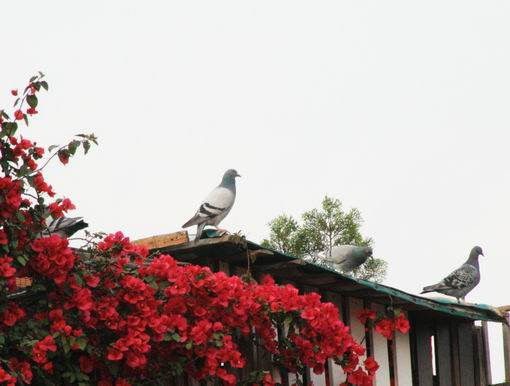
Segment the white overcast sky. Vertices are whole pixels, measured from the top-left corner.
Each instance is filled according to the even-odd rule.
[[[51,92],[41,96],[40,114],[24,134],[46,146],[67,141],[74,133],[95,132],[101,143],[86,157],[76,157],[66,168],[56,163],[46,173],[57,191],[76,202],[75,214],[84,216],[93,230],[121,231],[134,238],[176,231],[194,213],[204,196],[218,183],[225,169],[236,168],[241,175],[236,204],[221,226],[234,231],[241,230],[254,242],[266,237],[268,220],[282,213],[297,215],[318,205],[325,194],[340,198],[347,208],[358,207],[364,218],[363,234],[375,239],[375,255],[390,262],[386,284],[416,293],[426,284],[434,283],[463,262],[474,244],[482,246],[487,257],[482,258],[482,282],[468,297],[469,301],[501,305],[510,303],[508,238],[510,211],[510,3],[506,1],[290,1],[123,1],[12,1],[2,5],[1,36],[0,106],[11,106],[10,88],[21,87],[38,69],[46,73]]]

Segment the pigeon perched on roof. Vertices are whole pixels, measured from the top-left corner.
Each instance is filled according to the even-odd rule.
[[[476,246],[471,251],[469,257],[465,263],[437,284],[424,287],[422,293],[437,292],[457,298],[458,303],[461,299],[464,301],[465,296],[480,283],[479,255],[483,255],[482,247]]]
[[[323,260],[332,264],[336,269],[346,273],[350,272],[357,268],[366,262],[367,259],[372,256],[373,251],[371,247],[365,247],[349,245],[339,245],[331,248],[331,253],[324,252],[319,255]]]
[[[235,201],[236,195],[236,185],[235,178],[240,176],[235,169],[230,169],[225,172],[221,182],[218,186],[214,188],[204,200],[195,215],[182,226],[184,229],[197,224],[197,231],[195,241],[199,240],[203,230],[206,225],[210,225],[214,226],[218,229],[217,225],[223,220],[230,211]]]
[[[60,217],[50,222],[47,228],[42,234],[50,236],[48,235],[56,234],[63,238],[72,236],[75,233],[82,229],[88,227],[88,224],[84,222],[82,217],[77,217],[73,218],[67,217]]]

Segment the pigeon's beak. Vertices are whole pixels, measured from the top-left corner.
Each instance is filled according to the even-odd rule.
[[[242,176],[236,173],[236,177],[240,177]]]

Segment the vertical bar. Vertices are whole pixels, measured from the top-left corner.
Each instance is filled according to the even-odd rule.
[[[452,360],[452,377],[454,386],[462,386],[460,383],[460,366],[459,351],[458,322],[455,320],[450,320],[450,335],[451,343],[450,348],[451,346]]]
[[[343,371],[342,367],[334,362],[331,358],[328,362],[328,377],[329,385],[333,386],[337,386],[346,380],[346,376]],[[337,293],[329,291],[325,293],[326,300],[336,305],[339,310],[340,318],[344,317],[343,316],[342,307],[343,307],[342,296]]]
[[[433,386],[432,356],[431,345],[431,338],[432,334],[431,327],[426,321],[415,318],[413,321],[412,328],[414,332],[413,337],[414,350],[415,356],[414,361],[415,367],[416,379],[418,386]]]
[[[486,321],[482,321],[482,339],[484,355],[485,369],[486,371],[485,376],[487,384],[492,384],[492,373],[491,369],[490,350],[489,346],[488,327],[488,322]]]
[[[219,263],[219,271],[223,272],[227,275],[230,275],[230,268],[228,263],[220,260]]]
[[[460,384],[463,386],[475,386],[474,355],[473,332],[473,322],[458,322],[458,344],[460,367]]]
[[[439,320],[436,324],[436,363],[437,373],[439,380],[439,386],[452,386],[452,355],[450,333],[450,322],[443,320]]]
[[[312,382],[314,386],[326,386],[326,372],[325,370],[322,374],[314,374],[313,369],[307,368],[306,370],[306,374],[308,383]],[[319,291],[316,287],[310,286],[305,285],[304,287],[303,285],[303,292],[306,293],[319,293]],[[327,364],[325,364],[325,369],[326,371],[327,365]]]
[[[408,386],[412,385],[412,372],[411,353],[410,334],[403,334],[397,331],[394,338],[394,359],[395,369],[396,385],[401,386]]]
[[[391,386],[390,379],[390,367],[388,353],[388,343],[387,339],[378,333],[372,328],[370,332],[372,338],[371,343],[372,346],[370,351],[375,359],[379,365],[379,368],[375,375],[375,381],[377,386]],[[370,306],[372,310],[376,311],[384,311],[384,306],[377,304],[371,304]]]
[[[348,318],[350,329],[351,334],[354,338],[356,342],[360,342],[364,339],[365,335],[365,325],[361,324],[357,317],[358,313],[364,308],[362,300],[357,298],[349,297],[348,300],[348,305],[349,313]],[[363,357],[360,357],[360,362],[367,358],[365,354]]]
[[[509,326],[510,322],[510,314],[506,313],[506,323],[502,323],[503,337],[503,343],[505,370],[505,380],[506,382],[510,382],[510,330]]]
[[[482,327],[475,325],[473,329],[474,352],[475,368],[475,384],[478,386],[487,386],[486,376],[486,372],[485,365],[486,367],[484,352],[482,332]]]

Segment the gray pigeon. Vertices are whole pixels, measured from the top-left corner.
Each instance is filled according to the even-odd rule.
[[[82,217],[77,217],[73,218],[67,217],[60,217],[50,222],[47,229],[42,233],[47,236],[54,234],[56,234],[63,238],[72,236],[75,233],[82,229],[88,227],[88,224],[83,221]]]
[[[212,190],[202,203],[195,215],[182,226],[184,229],[197,224],[197,233],[194,241],[199,241],[203,230],[206,225],[211,225],[216,227],[226,216],[230,211],[235,201],[236,195],[236,187],[235,178],[240,176],[235,169],[230,169],[225,172],[221,182],[217,187]]]
[[[368,258],[371,257],[373,252],[371,247],[364,247],[349,245],[339,245],[331,248],[331,253],[329,254],[323,252],[320,256],[323,260],[332,264],[336,269],[345,273],[350,272],[365,263]]]
[[[422,293],[437,292],[457,298],[458,303],[461,299],[464,301],[465,296],[473,289],[477,286],[480,281],[479,256],[484,254],[480,246],[473,247],[467,260],[463,265],[454,271],[437,284],[424,287]]]

